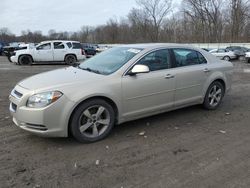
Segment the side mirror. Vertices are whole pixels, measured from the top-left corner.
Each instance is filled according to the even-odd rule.
[[[146,73],[150,72],[149,67],[145,65],[137,64],[139,65],[135,65],[129,73],[129,75],[135,75],[141,73]]]

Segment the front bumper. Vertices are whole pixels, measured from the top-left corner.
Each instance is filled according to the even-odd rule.
[[[18,57],[16,56],[11,56],[10,58],[11,62],[16,63],[18,63]]]
[[[68,137],[68,122],[74,103],[65,96],[64,95],[59,99],[55,102],[43,108],[30,108],[26,106],[27,101],[30,96],[34,94],[34,92],[26,89],[18,85],[13,89],[9,97],[10,101],[10,105],[9,109],[11,114],[13,117],[13,122],[19,127],[24,130],[28,131],[32,133],[40,136],[53,137]]]

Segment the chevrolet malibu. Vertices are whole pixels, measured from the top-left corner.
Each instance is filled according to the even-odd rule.
[[[190,46],[174,44],[136,44],[134,45],[126,45],[113,48],[89,59],[77,67],[69,67],[39,74],[25,79],[18,83],[12,91],[9,97],[10,101],[10,111],[13,117],[13,121],[18,127],[35,134],[43,136],[58,137],[66,137],[70,134],[81,142],[92,142],[100,140],[106,137],[111,131],[114,125],[168,111],[192,105],[201,104],[208,110],[213,110],[219,107],[225,94],[231,88],[231,78],[233,66],[230,62],[219,60],[215,57],[207,52]]]

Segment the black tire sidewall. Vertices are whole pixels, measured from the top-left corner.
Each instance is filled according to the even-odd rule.
[[[32,63],[32,58],[30,56],[26,55],[23,55],[19,57],[18,62],[19,65],[31,65]],[[28,58],[29,60],[27,64],[26,62],[26,64],[22,62],[23,57],[24,58]]]
[[[114,126],[115,122],[115,113],[113,108],[110,104],[105,101],[101,99],[94,99],[96,100],[91,100],[84,102],[77,107],[74,111],[71,117],[71,120],[69,126],[70,129],[69,129],[74,138],[80,142],[85,143],[95,142],[103,139],[110,133]],[[79,127],[78,121],[80,117],[84,110],[85,110],[91,106],[95,106],[93,105],[99,105],[103,106],[109,111],[110,117],[110,123],[106,131],[101,135],[95,138],[90,138],[85,136],[80,132]]]
[[[224,96],[225,93],[225,89],[223,85],[218,81],[215,81],[211,84],[210,85],[207,90],[203,104],[203,106],[204,108],[209,110],[213,110],[217,109],[220,105]],[[209,102],[209,94],[211,90],[211,88],[215,85],[217,85],[222,91],[222,95],[221,99],[217,105],[215,106],[211,106]]]
[[[77,62],[77,60],[75,56],[73,55],[67,55],[65,58],[65,63],[68,65],[72,65]],[[69,60],[67,59],[71,57],[74,58],[75,61],[71,63],[72,62],[67,61]]]

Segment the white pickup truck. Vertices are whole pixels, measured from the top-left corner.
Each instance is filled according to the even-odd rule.
[[[80,61],[85,59],[86,57],[85,53],[81,46],[80,42],[74,41],[69,41],[57,40],[55,41],[46,41],[42,42],[34,47],[30,47],[26,49],[16,51],[12,57],[11,55],[11,61],[14,63],[22,65],[26,64],[31,64],[37,62],[64,62],[69,65],[73,65],[75,62]]]

